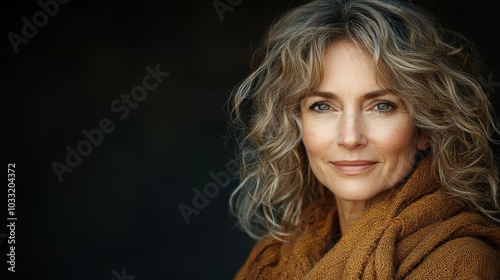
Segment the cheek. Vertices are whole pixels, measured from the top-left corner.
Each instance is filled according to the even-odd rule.
[[[302,123],[302,141],[306,149],[307,154],[311,157],[315,157],[326,154],[327,148],[332,145],[333,139],[333,135],[331,127],[330,128],[324,123],[305,120]]]
[[[379,151],[387,156],[392,157],[404,158],[406,159],[412,156],[416,148],[416,139],[411,120],[402,119],[404,120],[397,121],[383,125],[374,126],[372,130],[371,129],[372,140],[376,141]]]

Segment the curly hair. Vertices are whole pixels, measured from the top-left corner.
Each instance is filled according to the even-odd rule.
[[[260,48],[261,61],[248,77],[239,84],[232,93],[229,104],[234,128],[239,132],[240,183],[230,196],[230,208],[242,229],[251,237],[257,239],[269,234],[281,239],[298,232],[303,206],[325,196],[325,188],[317,181],[310,168],[301,139],[300,101],[319,86],[323,71],[322,58],[327,47],[340,40],[348,40],[363,49],[373,57],[378,79],[395,90],[409,110],[416,129],[430,138],[433,157],[433,169],[445,190],[471,208],[496,222],[500,222],[499,182],[498,171],[491,145],[494,141],[494,135],[499,132],[493,109],[479,80],[483,64],[471,41],[465,37],[444,27],[429,13],[410,3],[388,0],[317,0],[287,11],[270,26]]]

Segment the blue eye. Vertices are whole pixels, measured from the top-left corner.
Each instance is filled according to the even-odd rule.
[[[331,109],[331,106],[323,102],[317,102],[310,106],[310,109],[316,111],[327,111]]]
[[[382,101],[378,103],[374,107],[376,111],[382,112],[384,113],[393,111],[395,109],[395,105],[393,103],[385,101]]]

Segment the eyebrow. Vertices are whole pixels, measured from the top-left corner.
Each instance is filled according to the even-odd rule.
[[[385,95],[395,95],[395,91],[394,91],[390,89],[382,89],[380,90],[376,90],[368,92],[362,95],[363,100],[364,99],[369,99],[374,98]],[[328,99],[338,99],[338,96],[334,93],[327,91],[312,91],[308,96],[308,97],[315,96],[322,97]]]

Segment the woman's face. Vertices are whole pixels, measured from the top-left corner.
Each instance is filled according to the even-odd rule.
[[[312,93],[301,102],[301,118],[303,130],[302,140],[306,150],[311,169],[319,181],[335,194],[336,198],[349,201],[366,201],[394,187],[411,171],[414,163],[416,150],[427,148],[427,138],[417,139],[409,112],[398,96],[383,89],[382,85],[377,83],[373,63],[370,56],[348,41],[341,41],[327,48],[324,59],[324,76],[318,91]]]

